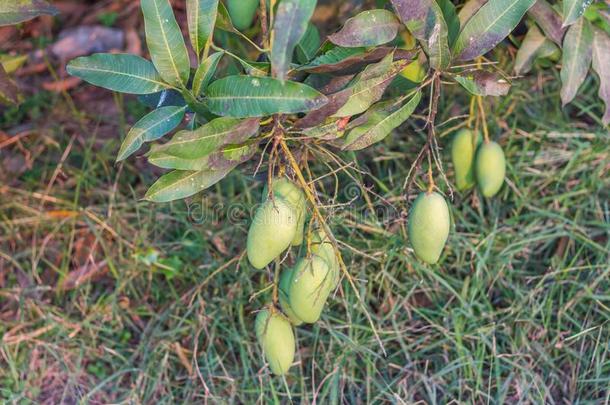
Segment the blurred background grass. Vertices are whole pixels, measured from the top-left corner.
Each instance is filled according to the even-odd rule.
[[[330,221],[384,348],[379,344],[353,291],[345,281],[330,301],[319,323],[298,328],[297,362],[285,380],[269,375],[253,333],[253,313],[270,300],[271,271],[254,271],[243,257],[251,207],[259,200],[263,184],[252,176],[254,166],[243,166],[209,191],[186,201],[156,205],[139,200],[158,173],[139,157],[115,166],[114,158],[127,127],[145,112],[135,100],[83,85],[69,91],[33,91],[21,107],[1,110],[0,129],[7,134],[0,149],[0,398],[7,403],[313,403],[594,403],[610,402],[610,182],[609,133],[600,123],[602,104],[597,98],[597,79],[590,76],[573,104],[560,109],[558,71],[536,69],[532,75],[516,81],[508,97],[486,101],[491,135],[507,150],[508,180],[497,197],[485,201],[475,192],[456,194],[451,205],[454,225],[443,259],[437,267],[419,263],[408,246],[405,223],[409,203],[417,194],[422,175],[407,192],[402,188],[406,175],[426,136],[418,120],[411,121],[387,141],[361,153],[342,155],[357,180],[338,171],[339,189],[332,175],[320,180]],[[463,120],[448,120],[468,112],[468,99],[462,90],[447,85],[441,98],[439,128],[448,177],[453,178],[447,152],[452,128]],[[319,155],[311,176],[323,176],[335,163]]]

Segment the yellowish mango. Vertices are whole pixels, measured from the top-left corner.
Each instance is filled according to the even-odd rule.
[[[302,244],[303,240],[304,226],[306,218],[306,202],[304,192],[295,183],[285,178],[277,178],[272,181],[272,188],[274,196],[278,196],[291,204],[296,211],[298,216],[298,220],[297,229],[293,240],[291,244],[294,246],[298,246]],[[263,199],[269,198],[267,185],[265,187],[263,193]]]
[[[290,305],[289,296],[288,295],[293,273],[294,268],[283,269],[280,276],[279,287],[278,293],[280,306],[285,314],[293,325],[298,326],[304,322],[296,316]]]
[[[283,375],[288,371],[294,360],[295,348],[295,339],[291,324],[281,313],[272,311],[268,309],[264,309],[259,312],[255,321],[255,330],[258,341],[262,348],[266,359],[272,372],[277,375]]]
[[[336,254],[331,242],[326,233],[321,228],[313,233],[311,244],[311,253],[321,257],[326,261],[332,274],[332,286],[331,291],[335,289],[338,285],[340,280],[340,265]]]
[[[328,263],[321,257],[313,255],[308,258],[301,258],[297,263],[293,270],[292,279],[289,290],[289,294],[290,305],[296,316],[304,322],[309,323],[315,323],[319,318],[332,288],[333,280]]]
[[[484,142],[479,148],[476,155],[475,172],[478,185],[481,192],[485,197],[493,197],[500,189],[504,183],[506,167],[505,155],[500,145],[495,142]]]
[[[459,191],[463,191],[468,189],[475,185],[474,165],[476,150],[482,139],[479,131],[475,132],[469,129],[462,129],[455,134],[451,148],[451,156],[455,173],[456,186]]]
[[[241,31],[245,30],[251,27],[254,16],[260,4],[259,0],[227,0],[227,10],[229,13],[231,21],[236,28]]]
[[[435,192],[423,192],[416,198],[411,209],[408,220],[408,233],[411,244],[417,257],[426,263],[433,264],[438,261],[448,238],[450,227],[450,218],[449,209],[443,196]]]

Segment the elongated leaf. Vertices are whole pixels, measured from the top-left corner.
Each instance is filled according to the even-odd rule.
[[[21,99],[21,95],[17,86],[6,73],[3,66],[0,63],[0,104],[19,104]]]
[[[588,21],[585,18],[576,20],[577,22],[570,26],[565,36],[563,44],[562,67],[560,74],[562,83],[561,94],[562,103],[564,106],[574,98],[580,86],[586,77],[592,58],[592,49],[593,35],[591,27]]]
[[[183,87],[188,81],[190,73],[190,64],[185,42],[168,0],[141,0],[141,6],[144,17],[146,36],[146,40],[151,56],[154,65],[161,76],[167,82],[176,87]]]
[[[563,37],[565,33],[565,27],[562,27],[562,21],[560,16],[546,0],[537,0],[535,4],[528,10],[528,14],[533,18],[543,31],[547,37],[560,46],[562,45]]]
[[[206,103],[211,112],[217,115],[236,117],[258,117],[281,113],[293,113],[309,111],[320,107],[327,102],[327,98],[316,90],[304,84],[288,81],[283,82],[279,80],[267,77],[256,78],[245,76],[228,76],[211,84],[208,88]]]
[[[529,72],[535,59],[539,57],[546,57],[550,55],[558,49],[550,40],[545,37],[535,25],[532,25],[529,29],[525,37],[520,46],[516,56],[514,69],[516,74],[520,75]]]
[[[602,120],[605,125],[610,124],[610,36],[598,28],[594,28],[592,54],[592,65],[600,80],[599,96],[605,103],[606,108]]]
[[[454,54],[458,60],[464,61],[473,59],[488,52],[504,39],[515,27],[530,7],[534,4],[535,0],[488,0],[466,24],[462,30],[454,46]]]
[[[224,146],[218,151],[202,157],[201,158],[189,159],[174,156],[155,148],[151,152],[148,156],[149,163],[162,168],[171,169],[196,171],[205,170],[217,170],[245,162],[251,158],[257,149],[258,142],[252,142],[250,143]]]
[[[219,62],[224,54],[224,52],[216,52],[208,57],[204,62],[202,62],[196,71],[193,81],[193,92],[196,97],[200,97],[206,89],[208,85],[215,73]]]
[[[161,151],[167,154],[186,159],[199,159],[210,154],[218,149],[222,146],[229,144],[238,144],[242,143],[258,132],[259,126],[259,119],[247,119],[243,120],[234,118],[222,117],[213,120],[205,125],[193,131],[180,131],[167,143],[158,148],[157,151]]]
[[[592,0],[562,0],[563,8],[562,7],[563,14],[563,26],[566,27],[573,24],[584,12],[589,5],[591,4]]]
[[[449,66],[451,56],[448,44],[448,29],[441,10],[435,0],[391,0],[392,4],[396,12],[400,19],[414,36],[421,42],[424,49],[428,55],[431,67],[438,70],[441,70]]]
[[[418,91],[411,99],[396,111],[386,116],[379,120],[375,120],[374,124],[369,127],[362,133],[355,132],[357,128],[351,131],[347,136],[342,149],[347,150],[358,150],[363,149],[373,144],[382,140],[396,128],[406,121],[411,115],[421,100],[421,91]]]
[[[187,0],[186,4],[187,8],[187,15],[190,39],[194,50],[198,57],[199,57],[206,46],[213,33],[215,23],[217,15],[218,4],[218,0]]]
[[[301,67],[298,69],[312,73],[329,73],[341,75],[356,73],[361,71],[363,66],[374,62],[378,62],[391,52],[394,54],[394,60],[407,59],[412,60],[415,56],[417,52],[398,49],[398,50],[388,47],[376,47],[367,52],[362,48],[348,48],[336,47],[317,57],[308,64]]]
[[[123,160],[132,154],[140,148],[144,142],[148,142],[156,140],[176,128],[180,123],[184,117],[186,107],[167,106],[152,111],[141,119],[131,128],[122,144],[117,157],[117,161]]]
[[[272,46],[270,58],[272,65],[272,70],[273,76],[284,81],[296,46],[306,32],[308,23],[316,7],[317,0],[282,0],[278,5],[272,30]]]
[[[122,54],[96,54],[86,57],[80,57],[73,60],[67,65],[67,72],[72,75],[80,78],[92,84],[115,91],[134,94],[149,94],[158,92],[169,87],[163,80],[156,70],[152,63],[136,55]]]
[[[387,10],[380,9],[364,11],[352,18],[348,19],[340,31],[327,37],[331,42],[342,47],[364,47],[380,45],[389,42],[395,38],[398,32],[399,27],[399,23],[394,14]]]
[[[466,24],[473,15],[480,9],[482,5],[486,3],[487,0],[467,0],[466,2],[460,10],[458,14],[458,18],[462,27]]]
[[[167,202],[191,196],[215,184],[227,175],[235,166],[217,170],[187,171],[182,171],[176,170],[164,175],[155,182],[149,189],[144,197],[145,200],[156,202]]]
[[[307,28],[306,32],[297,45],[295,50],[297,59],[300,63],[304,64],[308,62],[314,58],[316,53],[320,46],[321,41],[319,32],[316,26],[310,23]]]
[[[477,71],[472,74],[462,76],[458,75],[453,78],[463,86],[466,90],[475,95],[486,96],[502,96],[508,94],[510,87],[510,83],[500,76],[494,73],[483,71]]]
[[[11,25],[17,24],[45,14],[50,15],[55,15],[60,12],[46,1],[40,0],[0,0],[0,26]]]
[[[234,26],[231,20],[230,16],[226,7],[222,2],[219,2],[217,12],[216,27],[224,31],[231,32],[239,32]]]
[[[436,0],[442,12],[443,18],[447,26],[448,30],[448,37],[447,35],[449,49],[451,48],[455,42],[459,33],[461,24],[457,14],[455,6],[451,0]]]

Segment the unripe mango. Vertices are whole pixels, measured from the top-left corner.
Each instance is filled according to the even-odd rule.
[[[495,142],[484,142],[479,148],[476,155],[475,171],[477,182],[482,194],[486,197],[492,197],[499,191],[503,184],[505,176],[506,166],[505,155],[500,145]]]
[[[297,212],[298,217],[297,230],[294,238],[292,242],[292,246],[298,246],[302,244],[303,240],[303,233],[306,216],[306,202],[304,193],[298,186],[291,181],[285,178],[277,178],[272,181],[272,188],[274,196],[278,196],[291,204]],[[263,199],[268,198],[268,189],[266,185],[263,192]]]
[[[227,8],[233,24],[238,30],[243,30],[247,29],[251,26],[255,14],[260,4],[259,0],[227,0]]]
[[[411,244],[417,257],[421,260],[427,263],[432,264],[436,263],[439,259],[448,237],[450,228],[450,218],[449,209],[443,196],[435,192],[425,192],[420,194],[414,202],[409,215],[408,224],[408,233]]]
[[[280,276],[279,287],[278,296],[279,294],[279,302],[282,309],[284,313],[288,318],[293,325],[298,326],[304,322],[296,316],[290,305],[289,298],[289,289],[292,281],[292,277],[294,268],[289,268],[283,270]]]
[[[478,131],[476,133],[469,129],[461,129],[454,137],[451,149],[451,155],[455,173],[456,186],[459,191],[463,191],[469,189],[475,184],[474,165],[476,151],[478,146],[483,139]]]
[[[295,346],[295,340],[291,324],[283,315],[277,312],[273,313],[268,309],[264,309],[258,313],[255,323],[255,330],[258,341],[262,348],[266,359],[272,372],[277,375],[282,375],[287,372],[294,360]]]
[[[254,217],[248,233],[247,242],[247,254],[250,262],[256,269],[262,269],[289,247],[295,236],[298,222],[298,216],[294,208],[282,198],[277,197],[272,200],[268,200],[259,207]]]
[[[290,305],[296,316],[304,322],[309,323],[315,323],[319,318],[332,288],[333,281],[331,272],[326,260],[318,256],[312,256],[308,258],[301,258],[293,269],[292,280],[289,290],[289,295]]]
[[[313,233],[311,244],[311,253],[321,257],[326,261],[332,274],[332,286],[331,291],[335,289],[338,285],[340,280],[340,265],[336,254],[331,242],[326,233],[320,229]]]

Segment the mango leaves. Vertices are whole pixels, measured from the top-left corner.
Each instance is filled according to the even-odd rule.
[[[46,1],[42,0],[0,0],[0,26],[11,25],[17,24],[34,18],[41,15],[55,15],[60,12]]]
[[[329,41],[337,45],[344,47],[364,47],[381,45],[391,41],[396,37],[399,27],[399,23],[394,14],[389,11],[381,9],[363,11],[356,16],[347,20],[342,29],[338,32],[328,37]]]
[[[577,22],[570,26],[565,36],[563,44],[562,67],[560,74],[562,83],[561,94],[561,99],[564,106],[574,98],[578,89],[586,77],[592,58],[592,52],[593,32],[590,24],[585,18],[579,18]]]
[[[545,37],[535,25],[532,25],[529,29],[519,48],[516,56],[514,69],[516,74],[520,75],[529,72],[535,59],[541,57],[548,57],[558,50],[557,46],[551,41]]]
[[[17,86],[5,71],[4,67],[0,63],[0,104],[18,104],[21,100],[22,97]]]
[[[470,74],[457,75],[453,78],[469,92],[474,95],[485,96],[502,96],[508,94],[510,87],[510,83],[496,73],[484,71],[476,71]]]
[[[187,8],[187,18],[190,38],[192,46],[199,58],[201,52],[208,47],[208,43],[212,36],[217,16],[218,4],[218,0],[187,0],[186,4]]]
[[[605,111],[602,120],[605,126],[610,123],[610,37],[600,29],[594,28],[592,54],[592,65],[600,80],[599,96],[605,103]]]
[[[592,0],[562,0],[563,8],[563,27],[571,25],[584,13],[586,8],[592,3]]]
[[[235,166],[216,170],[185,171],[179,170],[175,170],[159,178],[149,189],[143,199],[154,202],[167,202],[188,197],[193,195],[215,184],[226,176]]]

